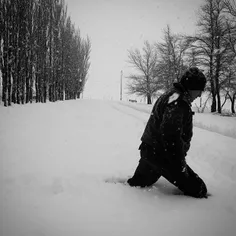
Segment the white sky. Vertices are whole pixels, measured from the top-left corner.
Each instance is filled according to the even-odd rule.
[[[85,88],[84,97],[95,98],[119,99],[120,93],[120,87],[121,69],[123,72],[123,88],[127,80],[125,77],[129,75],[130,71],[130,66],[127,62],[128,56],[127,50],[134,48],[142,48],[144,40],[151,42],[160,41],[163,35],[163,29],[169,24],[173,32],[178,33],[193,33],[196,29],[195,23],[197,19],[196,12],[205,0],[112,0],[65,0],[68,7],[68,14],[71,18],[73,23],[80,28],[83,39],[88,35],[90,37],[92,46],[90,63],[91,61],[91,66],[89,72],[89,78]]]

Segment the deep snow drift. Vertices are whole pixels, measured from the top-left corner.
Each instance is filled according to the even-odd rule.
[[[136,104],[90,100],[79,100],[44,104],[15,105],[7,108],[0,105],[0,158],[1,166],[0,183],[1,187],[0,196],[0,236],[54,236],[103,235],[107,236],[120,235],[157,235],[230,236],[236,233],[236,118],[228,117],[223,117],[207,114],[196,114],[194,120],[195,125],[193,141],[187,159],[188,164],[203,178],[212,196],[207,199],[199,199],[183,196],[179,190],[162,178],[152,187],[143,189],[133,188],[119,184],[106,183],[106,179],[117,178],[126,178],[133,174],[139,159],[139,153],[138,148],[143,130],[149,116],[150,106]]]

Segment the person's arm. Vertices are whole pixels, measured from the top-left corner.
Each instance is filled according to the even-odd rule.
[[[190,147],[191,140],[192,138],[193,132],[192,127],[193,129],[192,122],[192,117],[194,114],[195,113],[190,110],[192,109],[189,109],[189,112],[188,112],[186,117],[184,118],[186,123],[185,124],[183,132],[182,138],[184,142],[184,150],[187,156],[187,152],[189,151]]]
[[[162,122],[160,126],[160,130],[162,138],[162,142],[165,150],[166,156],[169,160],[171,162],[175,165],[177,169],[181,169],[182,170],[184,168],[186,152],[185,151],[185,146],[184,148],[185,143],[182,138],[183,127],[184,119],[184,113],[186,112],[185,107],[180,104],[182,102],[178,101],[175,101],[167,105],[166,109],[164,111]]]

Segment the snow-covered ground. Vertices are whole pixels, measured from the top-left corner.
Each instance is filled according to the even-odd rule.
[[[205,181],[212,196],[207,199],[196,199],[181,195],[179,190],[162,178],[152,187],[143,189],[133,188],[120,184],[107,183],[106,180],[114,178],[126,178],[133,174],[139,159],[138,147],[140,143],[140,138],[148,118],[151,106],[135,104],[94,100],[79,100],[44,104],[15,105],[7,108],[0,105],[0,209],[0,236],[58,236],[99,235],[108,236],[155,235],[162,236],[166,235],[217,236],[235,236],[236,229],[236,118],[228,117],[221,117],[209,114],[196,114],[194,120],[194,135],[187,159],[188,163]]]

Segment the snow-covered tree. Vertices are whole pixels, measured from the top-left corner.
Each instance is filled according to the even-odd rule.
[[[90,43],[89,38],[82,40],[78,30],[75,30],[75,27],[67,13],[67,8],[63,0],[34,0],[30,1],[26,0],[17,1],[9,0],[0,0],[0,68],[2,76],[2,99],[5,106],[11,105],[11,102],[21,104],[32,102],[34,94],[37,102],[46,102],[48,98],[51,101],[76,98],[84,85],[89,66]],[[86,63],[81,63],[80,58],[86,58]],[[83,70],[83,76],[80,75]]]

